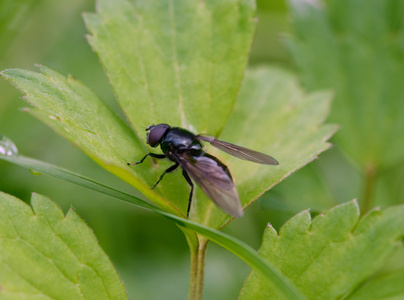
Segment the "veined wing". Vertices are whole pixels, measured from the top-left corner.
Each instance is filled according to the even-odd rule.
[[[206,153],[201,156],[193,156],[187,153],[183,153],[176,156],[176,157],[181,166],[198,185],[211,199],[217,206],[230,215],[234,217],[240,217],[243,215],[243,211],[238,194],[238,193],[227,167],[216,158]]]
[[[205,135],[198,135],[197,138],[204,141],[209,142],[213,146],[229,154],[241,159],[261,164],[273,165],[277,165],[279,164],[277,160],[270,156],[250,149],[225,142],[218,140],[213,137]]]

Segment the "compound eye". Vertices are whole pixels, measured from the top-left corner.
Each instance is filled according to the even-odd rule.
[[[146,130],[150,130],[150,131],[147,135],[146,142],[152,147],[156,147],[162,140],[166,132],[170,127],[168,124],[162,124],[164,123],[153,126],[149,126]]]

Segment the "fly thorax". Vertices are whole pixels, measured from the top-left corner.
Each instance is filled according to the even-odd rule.
[[[168,154],[169,150],[170,152],[170,147],[171,143],[166,141],[162,141],[160,144],[161,150],[164,152],[162,153]]]

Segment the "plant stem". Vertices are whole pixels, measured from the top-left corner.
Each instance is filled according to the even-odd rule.
[[[377,171],[376,172],[376,167],[372,164],[368,164],[365,168],[365,181],[363,193],[362,208],[362,214],[366,214],[372,207],[372,202],[374,191],[375,182]]]
[[[190,247],[191,254],[190,273],[190,283],[188,299],[191,300],[202,300],[203,296],[204,276],[205,258],[208,241],[205,237],[198,235],[198,247]]]

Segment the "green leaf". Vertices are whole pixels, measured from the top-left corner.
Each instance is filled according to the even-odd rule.
[[[288,72],[277,68],[262,67],[248,71],[237,101],[233,113],[220,137],[220,139],[271,155],[279,161],[279,166],[260,165],[238,159],[211,148],[207,149],[228,165],[237,186],[240,198],[244,207],[249,205],[265,192],[295,171],[310,162],[331,145],[326,142],[336,129],[334,125],[323,125],[324,120],[327,116],[330,104],[330,95],[326,93],[305,94],[300,88],[295,77]],[[198,201],[204,196],[201,191],[197,191],[195,211],[199,211],[195,216],[198,222],[206,224],[212,227],[221,227],[228,218],[208,200]]]
[[[49,199],[38,194],[33,194],[31,201],[32,208],[20,200],[10,195],[0,192],[0,280],[1,284],[0,293],[0,298],[7,299],[128,299],[124,287],[108,258],[99,246],[97,241],[92,231],[71,208],[65,217],[58,206]]]
[[[112,85],[118,100],[129,122],[141,141],[145,144],[144,130],[148,124],[168,123],[173,126],[179,126],[198,133],[203,132],[215,135],[221,132],[231,114],[243,77],[256,25],[254,0],[217,0],[199,1],[191,0],[162,1],[158,0],[138,1],[121,0],[112,2],[101,0],[97,2],[97,13],[85,14],[86,25],[90,33],[88,39],[93,49],[98,54]],[[157,187],[161,194],[183,212],[187,209],[189,188],[179,171],[170,178],[162,181]],[[156,176],[162,173],[171,163],[159,161],[154,163]],[[134,168],[143,170],[150,169],[149,161]],[[142,156],[133,156],[132,161],[138,161]],[[157,180],[149,181],[149,187],[153,185]],[[155,151],[146,145],[149,151]],[[199,213],[192,209],[194,215]]]
[[[272,155],[281,163],[278,167],[263,166],[234,159],[208,148],[229,166],[235,180],[243,206],[248,206],[271,187],[312,160],[330,146],[326,141],[334,131],[335,127],[322,124],[328,113],[330,98],[328,94],[321,93],[309,95],[303,93],[292,75],[279,69],[263,68],[248,72],[239,95],[238,102],[234,104],[243,74],[255,24],[253,16],[255,9],[253,1],[234,0],[220,1],[162,1],[132,2],[121,0],[112,4],[108,1],[98,1],[97,14],[86,14],[86,21],[91,34],[89,40],[101,58],[122,107],[137,136],[128,128],[126,124],[114,115],[93,92],[71,77],[66,78],[51,69],[41,67],[42,74],[20,70],[5,70],[1,75],[10,81],[25,94],[25,99],[36,108],[27,110],[74,143],[105,168],[132,185],[160,207],[176,215],[186,214],[189,187],[179,171],[167,177],[154,190],[150,189],[165,169],[173,163],[166,160],[157,162],[149,159],[139,166],[128,167],[125,163],[138,161],[148,150],[142,130],[149,122],[155,123],[166,122],[174,126],[182,126],[196,131],[219,135],[220,139]],[[190,217],[198,222],[216,228],[223,226],[230,218],[213,204],[207,196],[197,189]]]
[[[167,123],[173,126],[179,126],[198,133],[203,132],[215,135],[221,132],[231,114],[243,77],[256,25],[255,12],[255,0],[215,0],[201,1],[191,0],[162,1],[158,0],[138,1],[121,0],[112,2],[101,0],[97,2],[97,14],[85,14],[86,25],[91,34],[88,38],[91,45],[99,57],[107,73],[119,102],[133,129],[144,143],[144,128],[150,124]],[[183,212],[187,210],[187,198],[189,187],[178,171],[171,179],[162,181],[157,187],[165,197]],[[155,171],[160,174],[169,166],[166,162],[157,162]],[[144,169],[151,168],[148,163],[135,168]],[[192,209],[193,215],[199,215],[196,209]],[[150,182],[151,187],[155,182]],[[205,202],[207,198],[202,196]]]
[[[335,130],[335,126],[321,124],[327,116],[330,103],[329,94],[319,93],[308,95],[304,94],[299,87],[294,76],[279,69],[262,68],[248,72],[233,113],[225,129],[221,135],[221,139],[272,155],[279,161],[280,165],[275,167],[255,164],[230,157],[209,148],[207,149],[229,165],[239,191],[243,206],[248,206],[263,193],[297,169],[311,161],[320,153],[330,146],[326,141]],[[88,89],[71,77],[66,78],[47,68],[41,67],[43,74],[20,70],[7,70],[2,72],[2,76],[11,81],[26,95],[25,99],[36,107],[29,111],[78,146],[105,168],[131,184],[165,210],[178,214],[186,211],[189,188],[179,172],[162,181],[156,191],[150,189],[169,162],[160,162],[155,169],[146,162],[136,167],[127,167],[126,162],[141,158],[146,151],[125,124],[119,119]],[[198,189],[195,196],[191,213],[191,218],[203,224],[216,228],[223,226],[230,218],[213,204],[203,192]]]
[[[133,196],[112,188],[80,175],[59,167],[16,154],[15,148],[10,140],[6,139],[8,148],[6,149],[15,149],[8,155],[0,155],[0,159],[19,165],[28,169],[33,170],[45,174],[94,190],[159,214],[172,220],[182,227],[189,229],[204,236],[233,253],[274,283],[281,294],[288,298],[303,299],[299,293],[279,271],[257,254],[255,250],[243,242],[229,235],[199,224],[168,213],[144,201]],[[0,146],[5,146],[1,143]]]
[[[404,270],[401,270],[381,275],[373,278],[367,282],[351,295],[345,299],[349,300],[362,299],[388,299],[392,300],[395,299],[399,300],[404,298]]]
[[[404,6],[401,1],[390,0],[382,1],[361,0],[357,1],[343,0],[332,0],[322,1],[321,5],[312,1],[295,1],[289,0],[293,19],[294,34],[287,42],[301,72],[304,84],[311,90],[333,88],[336,93],[330,119],[342,126],[341,130],[336,136],[343,149],[361,166],[370,166],[374,168],[383,168],[395,166],[404,160],[402,148],[404,137],[404,101],[404,86],[402,82],[404,75],[404,56],[403,52],[404,38]]]
[[[404,233],[404,221],[402,217],[404,213],[404,205],[389,208],[381,212],[375,209],[359,220],[359,211],[356,201],[352,201],[329,210],[326,214],[318,216],[311,221],[309,211],[304,211],[288,221],[281,229],[279,234],[269,225],[265,231],[260,253],[265,258],[279,268],[284,275],[289,278],[308,299],[338,299],[350,293],[363,281],[375,272],[398,244]],[[242,291],[240,299],[274,299],[278,297],[273,285],[253,271],[249,276]]]
[[[35,107],[26,110],[72,142],[103,167],[132,185],[160,206],[173,213],[180,214],[168,201],[150,189],[150,182],[157,180],[158,176],[151,168],[130,168],[126,162],[133,161],[133,157],[143,157],[145,150],[142,145],[127,125],[114,114],[95,94],[81,83],[70,76],[67,78],[48,68],[41,66],[42,74],[34,72],[16,69],[4,70],[1,75],[12,83],[25,94],[24,99]]]
[[[215,135],[221,131],[230,115],[243,77],[256,24],[255,16],[255,3],[251,0],[209,0],[205,1],[187,0],[176,0],[162,1],[158,0],[138,1],[121,0],[112,2],[108,0],[98,0],[97,5],[97,14],[85,14],[86,25],[91,34],[88,38],[91,45],[103,64],[116,94],[118,100],[128,119],[138,136],[143,140],[145,127],[151,123],[166,123],[190,129],[197,132],[208,132]]]

